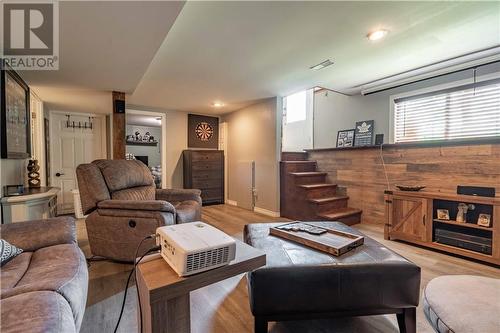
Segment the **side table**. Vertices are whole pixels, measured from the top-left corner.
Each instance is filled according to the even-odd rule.
[[[190,333],[190,292],[197,289],[258,268],[266,264],[266,256],[264,252],[237,240],[236,241],[236,257],[228,265],[187,277],[179,277],[176,273],[159,254],[146,257],[137,267],[137,287],[139,292],[142,310],[143,332],[150,333]]]

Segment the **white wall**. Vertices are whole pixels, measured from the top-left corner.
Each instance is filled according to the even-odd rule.
[[[3,195],[3,186],[8,185],[18,185],[22,184],[26,186],[27,185],[26,172],[27,160],[21,159],[0,159],[0,199]],[[3,223],[3,218],[1,213],[0,216],[0,222]]]
[[[183,188],[183,168],[182,151],[187,149],[187,130],[188,126],[187,117],[188,114],[184,112],[170,111],[166,111],[166,138],[165,151],[167,162],[167,181],[166,183],[168,188]]]
[[[314,105],[314,148],[330,148],[336,146],[336,138],[338,130],[354,128],[357,121],[368,120],[375,119],[375,125],[374,134],[380,133],[384,134],[384,142],[388,144],[390,133],[390,120],[391,96],[394,96],[417,91],[431,87],[446,85],[454,83],[467,84],[473,82],[473,74],[472,70],[467,70],[431,79],[426,80],[366,96],[359,95],[351,96],[344,95],[330,91],[325,95],[325,91],[320,91],[315,94]],[[475,77],[489,79],[500,74],[500,63],[479,67]]]
[[[280,98],[271,98],[262,102],[231,113],[222,118],[228,125],[227,152],[228,166],[227,170],[228,176],[228,200],[236,201],[238,205],[244,208],[251,209],[251,187],[252,175],[251,170],[252,161],[255,161],[255,184],[257,191],[255,207],[275,213],[279,211],[279,169],[278,162],[281,140],[280,129],[281,107]]]
[[[368,97],[360,96],[347,96],[331,91],[320,91],[315,94],[314,103],[314,148],[328,148],[336,146],[337,132],[340,130],[353,129],[357,121],[368,120],[375,120],[374,129],[374,133],[378,133],[388,133],[389,119],[388,98],[384,95],[375,95]],[[389,136],[386,134],[385,141]],[[383,111],[387,108],[387,112]]]
[[[27,172],[27,159],[0,159],[0,171],[1,175],[0,180],[0,184],[2,187],[2,191],[1,196],[3,196],[3,186],[8,185],[18,185],[20,184],[27,185],[27,180],[26,176]]]
[[[134,135],[135,131],[139,131],[143,137],[146,132],[149,132],[158,143],[156,146],[146,146],[132,145],[126,144],[126,153],[129,153],[140,156],[148,156],[148,163],[150,167],[155,167],[161,165],[161,127],[156,127],[140,126],[128,124],[126,126],[126,135]]]

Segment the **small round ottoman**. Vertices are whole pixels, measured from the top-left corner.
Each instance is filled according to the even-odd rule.
[[[436,332],[443,333],[454,333],[467,332],[490,333],[500,332],[500,279],[489,278],[485,277],[466,275],[452,275],[438,277],[430,281],[424,290],[423,297],[423,309],[426,317]]]

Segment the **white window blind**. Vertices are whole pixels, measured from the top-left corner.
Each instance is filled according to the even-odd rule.
[[[395,134],[394,138],[396,143],[438,140],[468,139],[500,136],[500,81],[496,80],[488,82],[427,94],[395,100],[394,125]]]

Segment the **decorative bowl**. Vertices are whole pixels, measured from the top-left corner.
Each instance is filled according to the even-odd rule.
[[[399,190],[404,191],[419,191],[425,188],[427,186],[413,185],[395,185]]]

